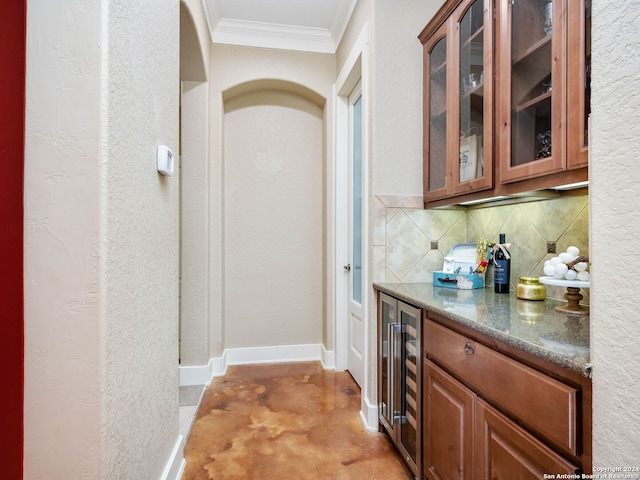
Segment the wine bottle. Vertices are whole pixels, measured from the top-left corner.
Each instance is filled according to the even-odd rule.
[[[495,246],[493,255],[494,271],[494,291],[497,293],[509,293],[510,281],[510,255],[506,248],[505,241],[505,234],[499,234],[499,244]]]

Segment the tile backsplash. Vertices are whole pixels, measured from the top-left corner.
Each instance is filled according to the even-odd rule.
[[[588,194],[582,194],[508,205],[486,206],[482,208],[422,209],[422,197],[392,196],[380,195],[374,197],[374,282],[402,283],[432,282],[432,272],[441,269],[444,257],[455,243],[475,242],[479,238],[486,238],[493,243],[497,242],[500,233],[504,233],[512,256],[510,280],[513,292],[520,276],[543,277],[543,262],[556,254],[546,252],[554,243],[558,254],[572,245],[578,246],[581,255],[589,255],[588,228]],[[565,292],[564,288],[547,286],[547,297],[562,299]],[[486,285],[493,285],[492,268],[488,268]],[[588,304],[588,290],[582,289],[583,304]]]

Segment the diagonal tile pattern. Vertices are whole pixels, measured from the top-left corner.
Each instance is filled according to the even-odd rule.
[[[348,373],[324,370],[319,362],[239,366],[229,367],[226,375],[215,380],[205,391],[184,451],[187,464],[182,480],[270,480],[328,480],[373,479],[388,480],[410,480],[411,476],[385,434],[366,432],[359,417],[360,395],[358,387]]]
[[[420,197],[376,196],[374,200],[374,282],[405,282],[409,283],[432,282],[432,272],[442,268],[443,259],[453,245],[459,243],[474,242],[481,237],[497,243],[499,233],[505,233],[513,254],[511,282],[514,290],[520,276],[542,276],[543,262],[554,255],[547,254],[547,242],[557,243],[558,253],[565,251],[568,246],[575,245],[587,256],[589,248],[588,231],[588,195],[584,194],[516,204],[488,206],[484,208],[462,209],[458,208],[423,210]],[[566,290],[561,287],[547,287],[548,298],[562,299]],[[588,290],[583,289],[584,303],[588,305]],[[438,241],[438,250],[431,250],[431,244]],[[487,278],[487,285],[492,285],[491,270]]]

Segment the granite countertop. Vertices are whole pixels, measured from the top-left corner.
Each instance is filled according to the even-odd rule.
[[[508,294],[495,294],[491,288],[464,290],[446,288],[427,283],[374,283],[375,288],[413,305],[434,313],[465,326],[559,366],[577,373],[585,377],[590,377],[591,370],[590,359],[590,332],[589,315],[573,315],[563,314],[555,310],[555,306],[567,303],[549,299],[540,302],[516,299],[515,292]]]

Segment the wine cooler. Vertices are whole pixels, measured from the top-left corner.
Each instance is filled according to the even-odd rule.
[[[418,426],[421,422],[421,403],[420,399],[421,385],[420,338],[421,310],[380,292],[379,303],[379,354],[378,358],[379,390],[378,395],[379,419],[417,479],[421,477],[421,434]]]

